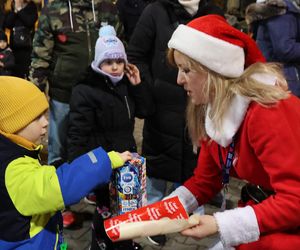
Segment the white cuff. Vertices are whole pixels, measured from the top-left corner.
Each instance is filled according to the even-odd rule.
[[[207,249],[209,250],[234,250],[234,248],[232,247],[224,247],[221,241],[220,240],[218,241],[212,246]]]
[[[188,214],[192,213],[195,209],[197,209],[199,205],[194,195],[184,186],[181,186],[176,189],[169,195],[166,198],[174,197],[177,196],[184,207]]]
[[[236,208],[232,210],[227,210],[223,212],[218,212],[214,214],[219,230],[221,240],[224,247],[235,246],[245,243],[253,242],[258,240],[260,235],[259,229],[256,216],[254,211],[251,206],[247,206],[242,208]]]

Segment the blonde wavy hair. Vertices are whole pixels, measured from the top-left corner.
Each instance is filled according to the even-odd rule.
[[[204,91],[211,108],[208,115],[215,125],[218,130],[221,130],[222,124],[222,119],[224,114],[231,102],[233,97],[238,94],[267,107],[274,104],[280,100],[285,99],[289,96],[288,86],[282,72],[281,65],[273,63],[256,63],[248,67],[240,77],[236,78],[229,78],[212,71],[198,62],[183,54],[176,50],[179,53],[184,57],[189,68],[196,71],[201,72],[206,71],[208,76],[207,79],[207,84]],[[189,134],[194,145],[199,146],[199,141],[207,138],[205,127],[205,120],[208,104],[195,105],[189,99],[186,111],[186,118]],[[273,75],[277,79],[275,86],[265,84],[256,80],[252,76],[259,73]],[[167,54],[168,62],[173,66],[177,67],[174,58],[174,53],[175,49],[169,49]]]

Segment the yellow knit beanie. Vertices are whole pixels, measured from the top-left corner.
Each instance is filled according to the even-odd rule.
[[[45,94],[38,89],[34,84],[26,80],[20,78],[7,76],[0,76],[0,129],[4,132],[13,134],[25,127],[45,111],[47,110],[49,106]]]

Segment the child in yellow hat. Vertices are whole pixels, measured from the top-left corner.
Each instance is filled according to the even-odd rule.
[[[48,123],[45,113],[48,108],[48,103],[44,94],[33,84],[20,78],[5,76],[0,76],[0,195],[1,199],[0,214],[0,249],[60,249],[63,245],[61,210],[66,206],[76,203],[98,185],[108,182],[113,168],[122,166],[124,162],[131,159],[131,154],[127,151],[121,153],[113,152],[107,153],[100,147],[93,150],[77,158],[69,164],[65,163],[57,168],[47,165],[41,165],[39,156],[42,146],[38,145],[41,137],[45,135]]]

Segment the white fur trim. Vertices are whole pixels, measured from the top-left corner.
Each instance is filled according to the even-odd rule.
[[[168,48],[173,48],[179,51],[195,60],[199,62],[203,65],[216,72],[224,76],[231,77],[237,77],[241,76],[244,71],[244,67],[245,59],[244,50],[240,47],[220,39],[216,38],[205,33],[197,30],[188,26],[180,24],[174,32],[171,38],[168,43]]]
[[[248,98],[238,95],[233,98],[232,102],[227,109],[223,118],[221,131],[217,130],[215,125],[209,117],[208,115],[210,110],[210,104],[208,107],[205,121],[205,125],[206,131],[209,137],[223,147],[227,147],[231,142],[234,135],[235,135],[244,119],[246,113],[250,102]],[[269,74],[263,73],[254,73],[251,77],[256,80],[263,84],[270,85],[275,85],[277,80],[275,76]]]
[[[190,15],[194,16],[197,13],[200,0],[178,0],[178,1]]]
[[[233,137],[236,133],[240,126],[243,120],[249,105],[250,100],[240,95],[236,95],[233,99],[226,112],[223,118],[222,125],[222,130],[218,131],[215,125],[209,117],[210,105],[208,107],[205,121],[205,125],[206,131],[210,138],[215,141],[221,146],[226,147],[231,143]]]
[[[275,86],[277,79],[274,75],[272,75],[265,73],[255,73],[251,75],[251,78],[255,79],[257,81],[263,83],[261,84],[271,85]]]
[[[198,203],[195,197],[186,187],[182,186],[181,186],[176,189],[164,199],[177,196],[187,212],[189,214],[191,213],[199,207]]]
[[[242,208],[236,208],[232,210],[227,210],[223,212],[218,212],[214,214],[218,227],[220,235],[221,240],[224,247],[237,246],[241,244],[246,243],[253,242],[258,240],[260,235],[259,227],[255,213],[251,206],[247,206]]]
[[[220,240],[217,242],[212,246],[207,249],[209,250],[234,250],[234,248],[232,247],[224,247],[221,241]]]

